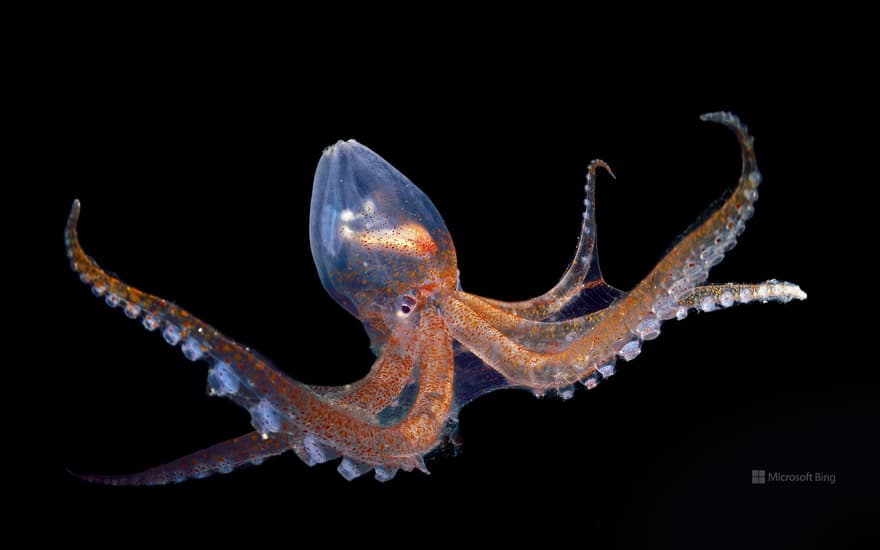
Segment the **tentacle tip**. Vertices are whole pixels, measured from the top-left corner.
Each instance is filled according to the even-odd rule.
[[[738,118],[734,115],[725,111],[715,111],[717,112],[704,113],[699,116],[700,120],[706,122],[710,122],[725,123],[725,121]]]
[[[84,482],[91,483],[92,481],[89,475],[79,473],[74,471],[68,467],[65,467],[65,471],[68,475],[77,479]]]
[[[756,292],[757,297],[765,302],[771,299],[782,303],[786,303],[792,300],[806,300],[807,294],[798,285],[788,282],[772,279],[760,284]]]
[[[614,180],[616,177],[609,164],[604,161],[600,159],[595,159],[590,162],[588,169],[588,173],[591,177],[595,177],[596,168],[599,167],[603,168]]]
[[[99,485],[113,485],[115,486],[126,485],[132,484],[119,476],[96,474],[85,474],[76,472],[65,466],[65,471],[71,476],[85,483]]]
[[[78,220],[81,206],[79,199],[75,199],[73,201],[68,219],[68,226],[70,227],[75,226]]]
[[[700,114],[700,120],[706,122],[712,122],[721,124],[733,130],[748,134],[748,129],[734,113],[723,111]]]
[[[423,457],[420,455],[415,457],[414,464],[416,469],[417,469],[421,472],[426,475],[430,475],[430,471],[426,467]]]

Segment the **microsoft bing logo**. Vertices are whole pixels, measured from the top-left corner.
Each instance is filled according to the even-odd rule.
[[[756,485],[761,485],[770,484],[774,485],[787,484],[801,484],[805,483],[835,485],[837,481],[837,475],[825,472],[803,472],[791,473],[775,471],[768,472],[763,469],[753,469],[751,472],[751,484]]]

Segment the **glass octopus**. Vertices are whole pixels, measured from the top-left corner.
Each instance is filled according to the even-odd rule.
[[[735,133],[741,149],[742,174],[733,192],[699,224],[681,238],[643,280],[627,293],[605,283],[597,263],[594,212],[596,170],[610,168],[598,159],[588,166],[584,218],[574,259],[556,286],[541,296],[510,304],[461,291],[454,246],[444,221],[428,197],[380,156],[355,141],[338,142],[324,151],[315,173],[310,210],[310,248],[323,285],[332,298],[364,324],[377,359],[365,379],[338,387],[308,386],[287,376],[264,357],[225,336],[173,303],[140,291],[103,271],[81,248],[76,230],[81,203],[74,201],[64,235],[71,266],[96,295],[180,349],[188,360],[209,362],[208,393],[229,398],[249,411],[255,431],[146,471],[127,475],[80,475],[84,480],[115,485],[153,485],[224,473],[291,449],[309,466],[342,457],[337,471],[349,481],[371,470],[379,481],[389,481],[400,469],[427,471],[423,460],[447,438],[456,425],[458,411],[475,398],[501,388],[525,388],[540,396],[552,392],[567,400],[578,382],[590,389],[614,374],[617,357],[630,361],[640,354],[642,342],[658,337],[663,320],[683,319],[691,309],[707,312],[749,302],[804,300],[807,295],[795,284],[773,280],[758,284],[704,284],[710,271],[734,245],[753,212],[761,177],[756,165],[752,138],[736,116],[722,112],[703,115],[701,119],[723,124]]]

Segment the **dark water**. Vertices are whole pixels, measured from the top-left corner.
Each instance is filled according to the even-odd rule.
[[[53,389],[41,407],[52,416],[51,431],[37,433],[41,478],[28,485],[27,505],[77,537],[107,528],[156,533],[175,525],[197,536],[235,534],[298,544],[305,530],[346,545],[380,537],[395,544],[423,544],[400,533],[400,524],[419,527],[426,540],[458,545],[470,528],[486,537],[535,535],[549,543],[576,538],[586,547],[606,543],[640,547],[663,541],[712,547],[727,541],[779,541],[801,547],[838,540],[876,508],[878,449],[878,379],[867,335],[841,328],[848,320],[833,302],[848,291],[846,280],[828,285],[838,271],[834,238],[821,239],[834,226],[816,189],[827,175],[815,165],[822,151],[802,110],[792,108],[788,91],[695,80],[676,89],[584,87],[570,64],[526,90],[515,65],[487,76],[476,67],[460,75],[454,68],[387,86],[339,77],[345,67],[287,67],[252,50],[247,60],[136,49],[88,49],[55,58],[56,84],[64,89],[47,111],[49,157],[38,165],[35,180],[52,179],[40,202],[53,225],[49,245],[51,316],[42,317],[37,387]],[[309,469],[290,454],[246,470],[169,487],[120,489],[88,485],[64,474],[64,467],[85,472],[128,473],[172,459],[250,430],[247,413],[204,393],[205,370],[94,297],[68,268],[61,243],[64,220],[75,196],[83,202],[80,233],[83,246],[102,266],[142,289],[175,301],[226,334],[257,349],[294,377],[310,383],[339,384],[364,376],[373,360],[361,326],[328,298],[315,274],[308,245],[308,215],[312,173],[323,146],[353,137],[385,157],[432,197],[455,238],[464,290],[510,301],[540,294],[555,283],[574,250],[582,209],[583,173],[593,157],[609,161],[618,180],[600,176],[597,212],[601,263],[608,282],[626,290],[648,273],[670,242],[735,181],[739,166],[735,140],[721,128],[699,123],[699,113],[721,109],[735,111],[752,130],[764,179],[755,215],[738,245],[710,275],[712,282],[759,282],[773,277],[798,283],[810,296],[806,302],[744,306],[663,324],[662,336],[599,388],[564,402],[513,391],[498,392],[468,405],[461,415],[461,454],[444,453],[427,464],[433,475],[405,474],[382,486],[368,477],[345,483],[331,463]],[[752,483],[752,470],[786,474],[811,473],[821,481]]]

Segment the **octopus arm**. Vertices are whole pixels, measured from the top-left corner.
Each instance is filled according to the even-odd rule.
[[[93,294],[100,297],[111,307],[121,309],[127,317],[139,321],[149,332],[158,331],[167,343],[180,349],[184,356],[191,361],[206,360],[213,364],[209,376],[209,391],[216,395],[233,395],[246,386],[252,389],[249,393],[253,397],[259,393],[255,380],[267,378],[273,381],[290,380],[261,355],[225,336],[184,309],[169,301],[142,291],[105,272],[93,259],[84,252],[77,235],[77,227],[80,211],[80,202],[75,200],[65,230],[65,241],[72,268],[79,274],[82,281],[91,286]]]
[[[501,311],[532,321],[558,321],[575,318],[606,307],[620,295],[620,291],[607,284],[602,277],[598,259],[596,239],[595,204],[596,173],[598,168],[603,168],[613,176],[611,169],[604,161],[596,159],[590,163],[586,177],[583,219],[575,253],[568,267],[559,281],[552,289],[541,295],[524,301],[508,302],[481,297],[477,297]]]
[[[392,477],[398,469],[411,470],[415,468],[425,471],[423,457],[440,443],[445,432],[448,415],[453,407],[454,357],[452,343],[444,321],[434,306],[429,304],[424,307],[420,313],[418,348],[418,391],[408,412],[395,424],[383,425],[369,419],[351,414],[342,406],[328,406],[321,397],[311,392],[298,392],[290,401],[291,406],[309,420],[304,426],[304,433],[344,457],[337,470],[345,477],[351,479],[375,467],[377,479],[383,481]]]
[[[311,386],[312,390],[328,401],[357,408],[364,411],[373,417],[394,404],[406,386],[412,382],[418,349],[413,345],[417,340],[417,326],[399,326],[390,337],[367,376],[355,383],[339,386]]]
[[[158,485],[181,482],[193,478],[203,478],[215,473],[230,473],[233,469],[252,464],[259,464],[266,458],[283,453],[290,448],[286,437],[276,437],[264,439],[256,431],[215,445],[173,461],[138,473],[117,475],[81,474],[71,472],[74,476],[89,482],[121,486]]]
[[[542,352],[558,351],[565,348],[579,335],[590,330],[603,319],[607,310],[603,309],[589,314],[563,321],[535,321],[518,316],[506,308],[500,307],[477,296],[458,290],[455,294],[456,299],[469,308],[505,336],[516,341],[525,348],[533,351]]]
[[[583,346],[588,345],[583,334],[565,351],[545,353],[531,350],[505,335],[482,316],[452,295],[440,300],[440,309],[448,324],[451,335],[466,349],[506,378],[510,386],[529,388],[537,393],[568,386],[590,375],[597,369],[590,355],[581,353]]]
[[[787,303],[793,299],[802,300],[806,299],[806,294],[799,286],[792,283],[772,279],[761,283],[754,284],[736,283],[702,285],[695,288],[677,303],[676,318],[682,318],[691,310],[709,312],[721,308],[758,301],[764,303],[772,301]]]

